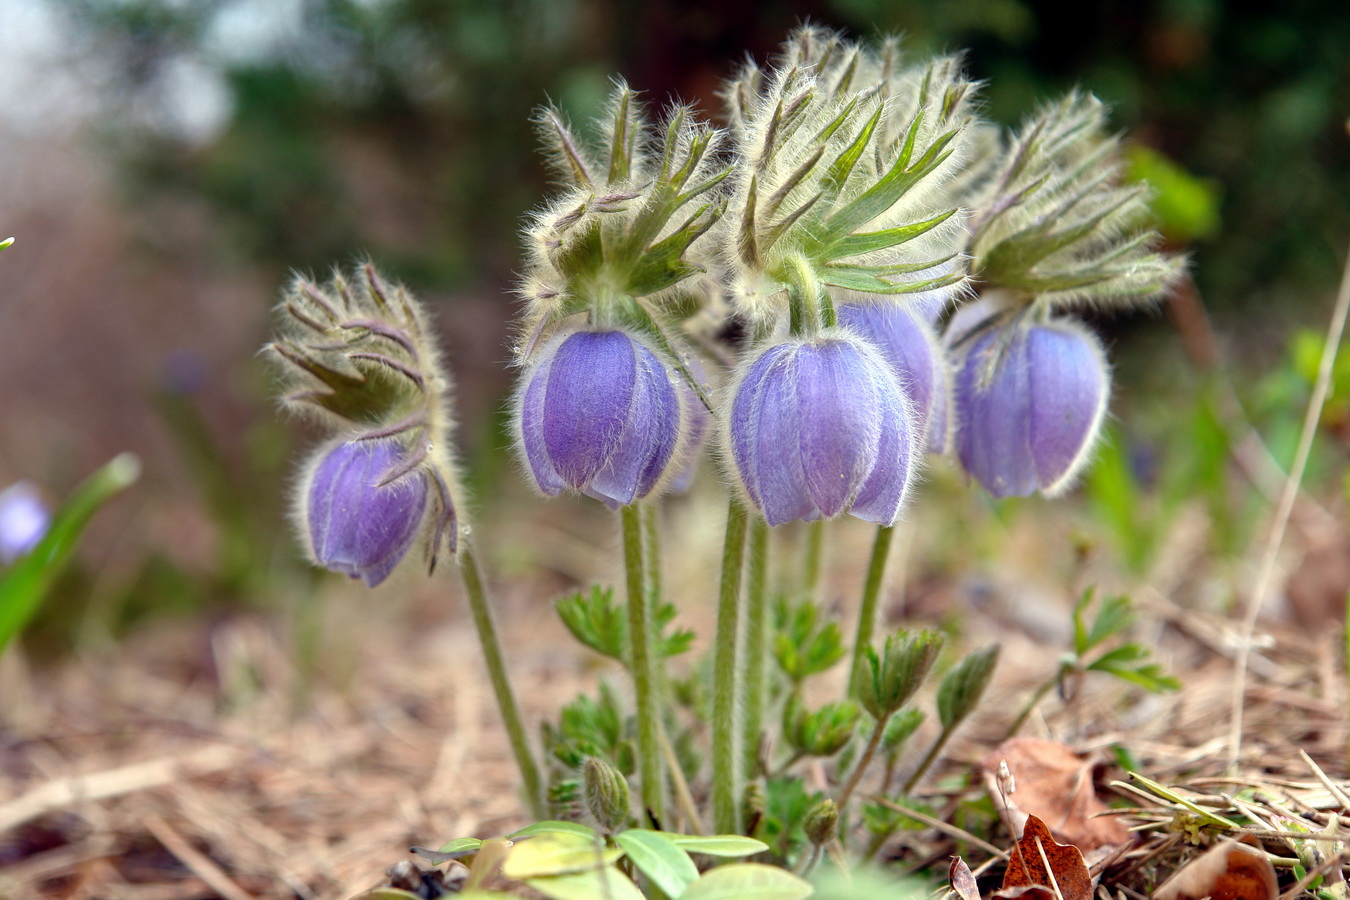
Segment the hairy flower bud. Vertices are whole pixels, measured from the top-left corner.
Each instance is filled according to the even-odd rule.
[[[609,832],[617,831],[625,825],[630,815],[630,790],[627,780],[620,771],[603,759],[593,756],[587,758],[583,766],[583,781],[585,801],[589,810],[603,829]]]
[[[862,519],[890,526],[897,520],[913,475],[917,433],[907,397],[879,352],[844,332],[835,331],[810,341],[790,341],[771,346],[748,364],[734,392],[724,442],[746,495],[771,526],[796,519],[830,518],[846,511]]]
[[[515,404],[515,430],[524,461],[541,491],[552,496],[570,488],[601,500],[612,506],[628,504],[652,493],[662,482],[685,441],[685,405],[665,363],[643,343],[624,331],[578,331],[556,338],[542,348],[522,380]]]
[[[400,474],[406,461],[406,451],[394,440],[354,440],[337,443],[321,453],[307,475],[302,495],[304,528],[316,563],[325,568],[364,580],[371,588],[384,580],[408,551],[419,535],[428,503],[427,478],[419,468]]]
[[[51,515],[34,485],[27,481],[20,481],[0,491],[0,564],[8,565],[32,550],[46,533],[50,526]]]
[[[951,379],[946,356],[928,319],[894,301],[861,299],[857,302],[841,302],[837,308],[839,323],[849,328],[879,349],[906,390],[924,447],[931,452],[941,453],[947,445],[948,406],[950,402]]]
[[[1052,319],[1045,323],[1025,326],[1015,323],[991,329],[973,340],[960,365],[954,393],[958,420],[957,447],[962,465],[995,497],[1024,496],[1040,490],[1052,495],[1064,488],[1084,465],[1100,429],[1108,398],[1109,374],[1101,344],[1084,326],[1064,319]]]

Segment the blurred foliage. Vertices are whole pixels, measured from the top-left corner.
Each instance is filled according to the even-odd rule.
[[[1350,219],[1350,161],[1344,129],[1350,72],[1343,36],[1350,32],[1350,5],[1328,0],[1274,7],[1203,0],[1092,3],[1072,9],[1026,0],[777,0],[731,5],[704,0],[634,4],[613,0],[322,0],[273,5],[247,0],[179,4],[160,0],[58,0],[73,13],[96,50],[111,59],[127,104],[153,103],[186,69],[224,90],[226,113],[218,131],[187,141],[154,116],[126,116],[126,105],[111,104],[107,130],[150,238],[171,245],[184,206],[211,220],[227,258],[320,269],[364,251],[429,289],[510,278],[518,217],[537,202],[544,179],[528,124],[529,111],[549,99],[577,119],[597,109],[610,72],[621,73],[658,105],[679,94],[712,109],[715,85],[744,51],[763,57],[794,22],[807,17],[858,33],[901,32],[916,53],[965,47],[994,119],[1012,123],[1043,99],[1078,83],[1115,106],[1114,120],[1141,145],[1135,172],[1155,183],[1167,202],[1157,210],[1177,242],[1197,241],[1194,267],[1201,292],[1212,305],[1245,305],[1297,298],[1321,300],[1334,279]]]

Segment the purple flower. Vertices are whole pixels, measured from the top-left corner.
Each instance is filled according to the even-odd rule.
[[[414,543],[421,528],[428,497],[427,477],[417,468],[382,486],[381,482],[404,465],[408,452],[393,440],[354,440],[332,445],[310,471],[304,494],[304,523],[315,561],[325,568],[364,580],[371,588],[384,581]]]
[[[50,526],[51,515],[34,485],[27,481],[20,481],[0,491],[0,564],[8,565],[32,550],[46,534]]]
[[[578,331],[553,340],[542,348],[530,370],[525,374],[516,402],[516,428],[524,461],[541,491],[552,496],[571,488],[617,507],[651,494],[679,458],[684,438],[685,405],[666,365],[642,343],[623,331]]]
[[[840,303],[837,309],[839,323],[849,328],[879,349],[906,391],[924,445],[930,452],[941,453],[946,449],[949,396],[951,379],[946,356],[928,320],[892,300]]]
[[[829,333],[812,341],[790,341],[772,346],[750,362],[734,392],[724,441],[747,497],[772,526],[796,519],[831,518],[845,511],[866,520],[889,525],[897,520],[913,474],[917,432],[906,395],[878,350],[844,332]]]
[[[962,465],[995,497],[1024,496],[1040,490],[1052,495],[1067,486],[1088,459],[1107,406],[1109,373],[1100,342],[1083,325],[1057,318],[1042,324],[1005,326],[991,330],[974,339],[964,357],[955,383],[955,405],[958,418],[957,448]]]

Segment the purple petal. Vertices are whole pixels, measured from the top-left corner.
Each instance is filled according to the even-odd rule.
[[[1065,484],[1086,459],[1105,412],[1108,377],[1104,355],[1096,338],[1080,326],[1063,320],[1030,329],[1027,338],[1031,400],[1029,441],[1040,487],[1051,493]]]
[[[729,425],[729,439],[736,468],[752,501],[761,510],[770,526],[809,516],[815,509],[808,495],[798,442],[795,344],[780,344],[766,350],[753,363],[738,387],[733,402]]]
[[[888,377],[888,373],[868,365],[856,344],[841,340],[829,340],[803,346],[797,352],[796,380],[799,430],[798,442],[807,489],[814,505],[824,517],[831,518],[843,511],[853,499],[860,484],[875,464],[880,430],[877,418],[876,376]]]
[[[585,489],[590,496],[624,506],[650,493],[663,475],[679,443],[681,409],[678,395],[663,364],[648,348],[634,344],[636,351],[636,373],[630,416],[623,433],[607,461]]]
[[[562,479],[577,491],[585,488],[606,463],[622,436],[630,417],[635,386],[636,352],[634,343],[626,334],[617,331],[595,332],[581,331],[568,336],[558,347],[548,367],[549,373],[542,420],[545,447],[550,460]]]
[[[353,441],[332,446],[311,474],[306,495],[307,526],[315,559],[322,567],[364,580],[372,587],[384,580],[412,546],[421,524],[427,501],[426,477],[417,469],[390,485],[377,487],[377,483],[403,460],[404,450],[395,441]]]
[[[889,380],[880,380],[878,386],[878,410],[881,426],[875,466],[864,482],[850,510],[851,514],[864,520],[888,526],[896,522],[906,500],[915,469],[913,462],[917,444],[905,393]]]
[[[961,464],[995,497],[1024,496],[1033,493],[1039,485],[1028,439],[1031,403],[1025,335],[1018,334],[1007,340],[1002,329],[977,338],[964,358],[956,379],[954,398],[958,418],[956,443]],[[1003,353],[990,373],[991,355],[1001,348]]]
[[[50,526],[51,515],[33,484],[27,481],[20,481],[0,491],[0,564],[7,565],[32,550],[46,534]]]
[[[517,427],[520,433],[520,441],[524,456],[537,485],[544,494],[556,496],[568,487],[550,461],[544,437],[544,400],[547,392],[548,374],[548,363],[553,358],[550,354],[538,363],[524,378],[524,392],[517,411]]]
[[[838,308],[839,321],[876,346],[898,377],[910,401],[910,407],[919,424],[920,431],[933,452],[940,452],[945,443],[945,433],[937,429],[945,429],[945,408],[941,422],[937,422],[937,407],[944,403],[949,376],[945,356],[930,325],[910,312],[907,308],[893,302],[843,303]],[[930,420],[938,427],[929,428]]]

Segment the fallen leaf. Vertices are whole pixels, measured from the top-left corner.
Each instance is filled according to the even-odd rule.
[[[953,855],[949,870],[949,882],[952,890],[962,900],[980,900],[980,896],[975,878],[969,867],[961,857]]]
[[[1081,852],[1076,846],[1056,842],[1045,824],[1037,816],[1029,815],[1022,836],[1012,850],[1002,885],[996,897],[1031,896],[1061,900],[1091,900],[1093,893],[1092,880]],[[1038,888],[1044,890],[1043,894],[1020,889]]]
[[[1225,840],[1186,864],[1153,893],[1154,900],[1269,900],[1276,900],[1279,893],[1277,879],[1273,866],[1254,837],[1245,834],[1240,841]]]
[[[1058,839],[1076,846],[1084,852],[1090,852],[1104,846],[1121,844],[1130,839],[1129,831],[1118,818],[1098,815],[1108,809],[1097,796],[1093,787],[1092,760],[1081,757],[1062,743],[1034,738],[1017,737],[1007,740],[981,763],[989,793],[998,809],[1005,814],[1014,833],[1024,826],[1028,815],[1041,819]],[[999,789],[997,772],[1001,761],[1006,761],[1016,784],[1015,794],[1005,797]]]

